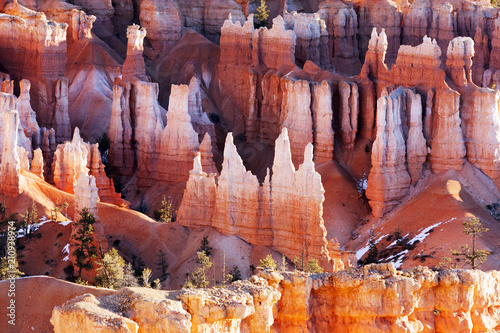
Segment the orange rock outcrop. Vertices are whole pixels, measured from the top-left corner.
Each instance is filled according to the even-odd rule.
[[[0,156],[0,192],[1,192],[8,196],[17,196],[21,191],[19,184],[20,173],[21,169],[21,162],[18,153],[18,139],[19,117],[16,107],[17,100],[15,96],[3,93],[0,93],[0,114],[2,121],[0,124],[0,135],[1,139],[0,144],[2,152]]]
[[[202,170],[200,156],[196,157],[178,214],[179,223],[185,226],[212,226],[224,234],[237,235],[252,244],[269,246],[291,258],[299,255],[304,247],[308,257],[318,259],[324,267],[328,266],[329,259],[327,247],[326,232],[322,218],[324,194],[320,176],[314,169],[312,144],[308,144],[305,150],[304,161],[296,172],[292,160],[292,155],[287,131],[285,127],[276,142],[272,177],[268,174],[262,186],[254,175],[246,170],[233,142],[232,134],[227,135],[222,170],[215,185],[214,175],[208,175]],[[296,230],[303,230],[299,234]]]

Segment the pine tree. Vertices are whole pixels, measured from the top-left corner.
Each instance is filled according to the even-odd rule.
[[[240,280],[241,280],[241,273],[238,267],[239,266],[234,265],[232,269],[227,276],[229,281],[230,282],[234,282]],[[229,278],[230,276],[230,280]]]
[[[164,196],[163,199],[161,203],[161,207],[160,209],[153,212],[153,216],[156,220],[160,222],[167,223],[175,222],[176,212],[173,208],[173,203],[171,197],[170,198],[169,196],[167,200]]]
[[[24,235],[26,235],[28,240],[30,239],[31,235],[31,230],[30,226],[38,222],[38,218],[37,207],[34,201],[32,201],[32,205],[28,208],[24,214],[21,214],[21,226],[24,230]]]
[[[136,277],[135,277],[133,268],[131,264],[132,263],[127,263],[124,267],[123,272],[123,276],[122,287],[138,287],[138,282]]]
[[[164,252],[160,249],[158,256],[157,254],[158,260],[158,261],[156,264],[160,269],[161,272],[160,281],[163,280],[163,281],[166,280],[169,275],[169,273],[167,273],[167,270],[169,266],[169,264],[167,260],[166,253]]]
[[[204,288],[208,286],[209,282],[206,275],[206,271],[212,267],[212,263],[207,254],[203,251],[197,252],[197,262],[200,266],[190,276],[188,273],[188,277],[185,284],[184,284],[183,288]]]
[[[81,218],[76,223],[76,231],[71,240],[71,245],[77,248],[71,253],[76,259],[75,265],[79,270],[79,277],[81,277],[82,270],[90,270],[94,268],[92,260],[97,257],[97,251],[96,247],[93,243],[94,239],[94,225],[96,221],[93,215],[89,212],[88,208],[83,208],[79,213]]]
[[[257,8],[256,10],[257,14],[255,16],[257,20],[263,23],[264,22],[268,19],[270,11],[267,9],[267,5],[265,0],[261,0],[260,4]]]
[[[143,287],[147,288],[151,288],[151,285],[149,281],[151,277],[152,273],[152,271],[151,269],[146,267],[142,272],[142,281]]]
[[[376,245],[375,229],[373,227],[370,231],[369,248],[368,255],[364,262],[364,264],[376,263],[377,261],[378,253],[378,249]]]
[[[319,264],[318,260],[316,259],[311,259],[307,262],[305,271],[311,273],[323,273],[323,269]]]
[[[208,236],[204,236],[201,242],[201,245],[199,249],[198,248],[198,252],[205,252],[206,255],[209,256],[211,255],[211,252],[213,249],[214,248],[209,246]]]
[[[472,249],[467,245],[462,245],[460,251],[454,250],[451,251],[453,255],[458,256],[462,256],[465,258],[465,262],[470,265],[472,269],[476,269],[480,265],[486,261],[487,257],[490,253],[489,251],[481,250],[477,250],[476,240],[481,234],[488,231],[488,228],[483,228],[481,221],[477,218],[473,218],[463,223],[463,232],[467,235],[471,235],[471,239]]]
[[[100,266],[97,268],[98,274],[95,280],[97,286],[101,286],[107,288],[114,289],[118,289],[122,286],[124,278],[124,273],[125,261],[119,254],[117,250],[113,248],[103,256],[103,258],[96,263]]]
[[[264,259],[260,260],[260,265],[262,268],[275,269],[277,268],[277,264],[275,260],[273,258],[271,254],[268,254]]]

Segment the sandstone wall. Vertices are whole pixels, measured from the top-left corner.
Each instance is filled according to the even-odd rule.
[[[210,289],[187,289],[167,292],[141,288],[123,288],[114,295],[97,297],[87,293],[53,309],[51,321],[56,333],[63,332],[77,324],[80,332],[93,332],[98,329],[103,332],[138,332],[142,331],[199,332],[374,332],[399,331],[421,333],[469,332],[494,331],[500,324],[498,313],[500,298],[497,291],[500,281],[500,275],[498,271],[483,272],[475,270],[432,271],[421,266],[407,271],[395,271],[393,264],[378,264],[326,274],[311,275],[299,272],[278,272],[263,271],[245,281],[239,281],[226,288]]]

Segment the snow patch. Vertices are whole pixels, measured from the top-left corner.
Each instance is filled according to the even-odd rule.
[[[443,223],[442,222],[438,222],[438,223],[432,225],[424,229],[417,235],[411,239],[408,243],[409,245],[413,245],[414,243],[418,241],[422,242],[430,233],[431,232],[429,231]]]
[[[66,226],[72,223],[72,221],[63,221],[59,223],[61,225]]]
[[[358,260],[363,257],[364,254],[367,253],[370,247],[370,241],[368,240],[364,247],[363,247],[356,252],[356,259]],[[377,244],[385,237],[389,235],[390,234],[386,234],[381,236],[377,239],[376,239],[374,243]]]
[[[61,252],[64,253],[69,254],[70,250],[69,249],[70,245],[69,243],[67,244],[66,245]]]
[[[65,256],[62,260],[63,261],[69,261],[69,256]]]

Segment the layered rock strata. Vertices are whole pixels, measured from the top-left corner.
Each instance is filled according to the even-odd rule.
[[[296,36],[296,42],[295,57],[297,62],[303,64],[309,59],[322,68],[328,68],[330,64],[330,58],[328,46],[328,30],[327,32],[325,21],[320,18],[319,14],[299,14],[295,12],[291,13],[285,13],[283,17],[286,23],[288,29],[293,30]]]
[[[96,180],[94,176],[89,176],[86,172],[81,172],[78,176],[77,181],[74,187],[75,201],[75,212],[79,212],[86,207],[90,213],[98,220],[98,214],[97,203],[99,200],[98,189],[96,185]]]
[[[79,328],[88,331],[93,330],[129,332],[152,331],[179,332],[270,332],[273,324],[273,307],[281,296],[275,285],[271,285],[267,280],[261,277],[255,276],[245,281],[239,281],[226,288],[202,289],[186,289],[179,291],[155,291],[151,289],[139,288],[123,288],[114,295],[95,298],[92,294],[82,295],[54,309],[51,320],[56,332],[63,332],[75,321],[81,323]],[[116,304],[124,304],[121,311],[117,311]]]
[[[87,168],[90,169],[90,175],[95,178],[96,185],[98,189],[99,198],[104,202],[111,203],[119,205],[125,203],[125,201],[121,199],[120,193],[116,193],[114,185],[113,180],[107,177],[104,164],[102,163],[101,154],[99,150],[99,144],[97,143],[90,146],[90,150],[87,155]]]
[[[325,268],[329,261],[326,238],[326,232],[322,217],[323,189],[319,175],[314,169],[312,144],[308,144],[305,151],[304,163],[295,171],[286,127],[277,140],[272,177],[268,174],[262,186],[254,175],[246,170],[233,142],[232,134],[227,135],[222,170],[216,186],[213,176],[202,172],[200,157],[196,157],[178,214],[178,221],[185,226],[212,226],[224,234],[237,235],[252,244],[269,246],[291,258],[299,254],[304,248],[308,257],[318,259]]]
[[[74,193],[74,188],[81,173],[88,174],[89,170],[87,167],[87,157],[89,153],[85,143],[80,136],[79,129],[75,127],[74,135],[72,141],[57,146],[57,150],[55,152],[52,166],[53,180],[56,187],[68,193]]]
[[[427,148],[425,138],[423,137],[421,96],[410,90],[399,88],[388,95],[384,92],[377,104],[377,128],[376,139],[373,144],[372,151],[372,167],[368,179],[368,184],[366,192],[374,216],[380,217],[387,212],[408,193],[411,182],[415,183],[420,177],[422,170],[422,166],[427,156]]]
[[[353,75],[358,74],[361,68],[358,45],[358,17],[352,5],[338,0],[323,1],[319,6],[319,14],[321,19],[325,21],[328,33],[328,48],[331,59],[330,62],[334,67],[337,72],[347,75]]]
[[[245,281],[239,281],[226,288],[208,289],[186,289],[179,291],[157,291],[141,288],[123,288],[114,295],[97,297],[87,293],[53,309],[51,321],[56,332],[65,332],[69,324],[78,322],[82,331],[136,332],[144,330],[151,331],[199,332],[206,331],[231,332],[283,332],[312,331],[321,332],[335,330],[354,331],[387,331],[434,332],[485,331],[494,330],[500,323],[498,312],[500,301],[495,288],[500,282],[500,277],[497,271],[484,272],[477,270],[451,270],[436,272],[424,267],[418,267],[404,271],[397,271],[392,264],[378,264],[356,269],[349,269],[327,274],[307,274],[300,272],[275,272],[263,271]]]
[[[10,73],[12,78],[18,82],[22,79],[30,79],[32,86],[31,90],[33,107],[37,112],[37,120],[40,125],[46,127],[53,127],[66,125],[58,123],[57,114],[67,114],[67,104],[65,109],[64,101],[65,95],[58,94],[60,90],[60,80],[64,78],[67,56],[66,34],[67,26],[64,22],[60,24],[46,19],[45,14],[36,12],[19,5],[17,1],[9,5],[3,10],[7,15],[3,15],[0,19],[1,30],[0,37],[1,50],[0,55],[0,64]],[[58,134],[59,142],[69,139]]]
[[[0,192],[7,196],[16,196],[21,192],[19,182],[21,167],[21,162],[19,158],[17,141],[18,139],[19,115],[16,109],[16,96],[0,93],[0,114],[2,121],[0,125],[0,131],[1,139],[0,144],[2,152],[0,158]]]
[[[183,18],[180,16],[177,4],[172,0],[163,1],[151,0],[143,0],[140,4],[140,20],[141,24],[148,32],[148,39],[151,43],[151,51],[146,49],[146,54],[151,59],[156,59],[156,55],[168,53],[181,38],[181,31],[183,24]]]

